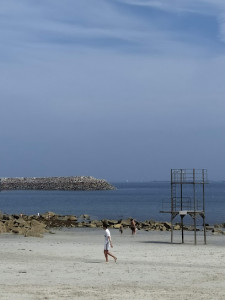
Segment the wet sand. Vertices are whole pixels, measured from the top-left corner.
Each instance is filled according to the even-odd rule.
[[[204,245],[202,232],[198,233],[197,240],[198,244],[194,245],[194,232],[185,232],[185,244],[181,244],[181,232],[175,232],[174,244],[170,244],[170,232],[140,231],[133,237],[129,229],[125,230],[122,237],[118,230],[110,230],[114,247],[111,251],[119,258],[116,264],[111,257],[107,265],[104,260],[103,249],[104,239],[103,235],[104,231],[100,229],[75,229],[71,230],[55,230],[53,234],[45,234],[43,238],[36,238],[5,234],[0,234],[0,251],[1,255],[0,274],[0,299],[36,299],[146,299],[155,300],[168,299],[221,300],[225,298],[225,236],[207,233],[207,245]]]

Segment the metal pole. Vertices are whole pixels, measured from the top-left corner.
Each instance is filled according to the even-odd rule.
[[[202,170],[203,184],[203,222],[204,238],[204,242],[206,245],[206,233],[205,218],[205,194],[204,185],[205,181],[204,178],[205,180],[204,175],[204,169]]]
[[[182,212],[183,209],[183,205],[182,201],[183,203],[182,194],[182,169],[180,170],[181,172],[181,177],[180,192],[180,202],[181,200],[180,208]],[[183,222],[183,217],[185,217],[181,215],[181,222],[182,236],[182,243],[184,243],[184,237]]]
[[[171,171],[171,243],[173,243],[173,183],[172,168]]]
[[[194,237],[195,245],[197,244],[196,233],[196,204],[195,189],[195,169],[193,169],[193,187],[194,191],[193,189],[194,197]]]

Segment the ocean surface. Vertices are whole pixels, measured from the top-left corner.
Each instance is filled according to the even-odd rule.
[[[9,214],[32,214],[43,213],[48,211],[52,211],[60,215],[74,215],[78,216],[82,214],[86,214],[90,215],[92,219],[101,219],[105,218],[112,219],[118,219],[132,217],[139,221],[142,221],[151,219],[161,221],[170,221],[170,214],[160,213],[164,208],[165,203],[170,201],[170,182],[150,182],[146,183],[111,183],[118,188],[112,191],[0,191],[0,211]],[[205,201],[206,223],[211,224],[225,223],[225,182],[213,182],[205,186]]]

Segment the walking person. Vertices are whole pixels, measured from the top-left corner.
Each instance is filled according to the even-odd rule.
[[[104,221],[103,225],[103,229],[105,230],[104,236],[105,238],[104,249],[104,253],[106,261],[107,264],[108,262],[108,256],[109,256],[113,257],[115,262],[117,261],[117,257],[116,257],[111,253],[109,251],[110,247],[113,248],[110,232],[108,228],[108,226]]]

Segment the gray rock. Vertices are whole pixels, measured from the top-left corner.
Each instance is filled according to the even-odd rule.
[[[96,225],[96,227],[102,227],[102,221],[94,220],[92,220],[91,223]]]
[[[118,221],[116,220],[107,220],[107,221],[109,225],[113,225],[118,224]]]
[[[169,222],[164,222],[163,224],[166,228],[167,229],[171,229],[171,223]]]
[[[126,227],[130,226],[131,222],[131,219],[126,219],[124,220],[125,219],[121,220],[120,224],[121,223],[124,227]]]

